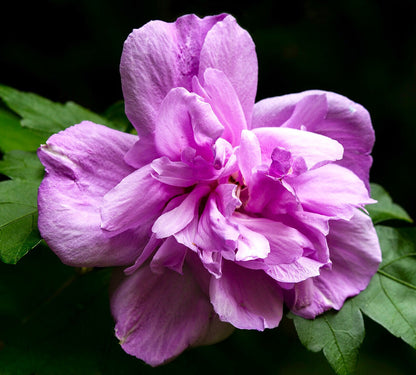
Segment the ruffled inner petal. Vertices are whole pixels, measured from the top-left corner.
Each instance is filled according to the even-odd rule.
[[[173,235],[185,228],[198,214],[199,204],[201,199],[210,192],[211,188],[207,185],[201,185],[196,187],[195,187],[193,191],[189,193],[180,205],[169,211],[162,214],[155,222],[152,228],[153,233],[155,233],[158,238],[165,238]]]
[[[155,145],[157,150],[160,155],[166,156],[173,161],[178,161],[182,159],[182,154],[189,148],[195,150],[195,155],[199,155],[208,161],[212,161],[213,157],[213,152],[212,147],[216,140],[222,133],[224,128],[214,114],[210,105],[202,100],[198,95],[189,92],[183,88],[173,88],[167,95],[161,105],[155,127]]]
[[[247,128],[246,119],[238,97],[233,87],[225,74],[220,70],[208,68],[204,73],[204,88],[206,95],[206,99],[210,104],[214,112],[224,127],[222,138],[226,140],[233,146],[237,146],[240,142],[241,131]]]
[[[287,128],[276,128],[265,127],[252,130],[259,140],[263,161],[269,165],[273,151],[278,147],[283,148],[291,153],[293,158],[302,158],[305,162],[308,169],[321,165],[325,163],[340,160],[343,155],[343,148],[341,144],[334,140],[324,136],[310,132]]]

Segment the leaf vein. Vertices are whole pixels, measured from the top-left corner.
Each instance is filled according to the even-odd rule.
[[[36,210],[32,210],[34,211],[30,212],[27,214],[20,216],[19,217],[12,220],[1,225],[0,226],[0,230],[1,230],[5,227],[24,218],[29,216],[34,215],[36,214]]]
[[[392,280],[401,284],[414,290],[416,290],[416,286],[403,280],[396,277],[380,269],[377,272],[382,275]]]
[[[410,323],[400,310],[396,304],[390,296],[387,291],[384,285],[383,286],[382,278],[379,278],[381,288],[392,305],[396,310],[400,316],[401,316],[405,323],[407,323],[408,327],[416,334],[416,330]]]
[[[334,338],[334,341],[337,348],[340,354],[340,358],[341,357],[344,369],[347,369],[347,365],[342,351],[339,345],[335,332],[332,327],[327,318],[324,314],[323,316],[324,320],[330,330],[331,333]]]

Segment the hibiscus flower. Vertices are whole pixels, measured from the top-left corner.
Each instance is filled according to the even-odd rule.
[[[322,91],[311,91],[265,99],[255,104],[257,81],[257,59],[252,38],[229,14],[201,18],[194,15],[183,16],[173,23],[153,21],[132,32],[124,44],[120,67],[126,113],[138,135],[128,134],[86,121],[53,135],[37,152],[47,172],[39,190],[39,229],[46,242],[65,264],[82,267],[115,267],[111,296],[111,309],[116,322],[115,332],[124,350],[154,366],[172,359],[188,347],[212,343],[227,337],[234,328],[262,330],[277,327],[282,317],[284,304],[294,313],[310,319],[331,308],[340,309],[346,299],[365,289],[378,267],[381,255],[376,232],[363,206],[374,202],[369,195],[369,172],[374,133],[368,112],[361,106],[338,94]]]

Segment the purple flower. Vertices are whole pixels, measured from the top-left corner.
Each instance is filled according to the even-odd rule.
[[[381,259],[377,236],[370,218],[361,208],[374,202],[369,196],[369,172],[374,135],[369,115],[363,107],[338,94],[321,91],[311,91],[266,99],[254,104],[257,82],[257,61],[254,44],[248,33],[240,28],[233,17],[224,14],[200,19],[194,15],[183,16],[173,23],[153,21],[132,32],[125,43],[120,66],[127,115],[139,136],[120,132],[86,121],[53,135],[39,150],[39,156],[47,171],[39,191],[39,228],[44,239],[65,264],[76,266],[122,266],[115,273],[111,299],[112,312],[116,322],[116,333],[124,350],[152,365],[158,365],[176,356],[188,347],[212,343],[228,336],[234,328],[263,330],[279,325],[284,303],[296,314],[310,319],[331,308],[340,309],[345,300],[366,288]]]

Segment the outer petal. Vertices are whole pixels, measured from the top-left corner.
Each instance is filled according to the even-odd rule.
[[[38,225],[43,238],[64,263],[74,266],[108,266],[129,264],[137,256],[141,249],[141,243],[148,235],[149,226],[142,228],[138,231],[127,231],[121,235],[110,238],[100,229],[100,208],[103,196],[129,174],[134,170],[123,161],[124,155],[135,142],[137,137],[86,121],[50,137],[46,144],[39,149],[38,155],[46,170],[46,175],[39,189],[38,201],[39,213]]]
[[[115,235],[124,231],[130,228],[136,228],[147,222],[154,220],[162,211],[166,203],[174,196],[183,192],[182,189],[161,183],[151,176],[152,168],[148,165],[132,173],[124,179],[116,186],[104,196],[101,211],[101,216],[102,220],[101,227],[108,232],[109,235]]]
[[[274,127],[287,126],[299,129],[305,124],[306,130],[327,136],[340,142],[344,148],[344,158],[337,163],[350,169],[363,180],[369,191],[369,170],[373,160],[370,155],[375,139],[370,117],[366,109],[360,105],[341,95],[329,92],[314,90],[300,93],[265,99],[255,104],[253,115],[253,128],[262,127]],[[326,95],[328,110],[325,117],[322,121],[311,121],[307,123],[300,121],[291,121],[291,117],[298,112],[305,113],[305,109],[296,111],[298,105],[306,105],[304,99],[310,96],[314,97]],[[316,111],[317,101],[309,100],[311,111]],[[305,118],[310,119],[310,114]]]
[[[293,312],[307,318],[313,318],[317,315],[331,308],[340,309],[346,298],[356,295],[366,288],[372,277],[376,272],[381,261],[381,253],[377,235],[370,217],[357,209],[354,217],[349,221],[337,221],[331,222],[328,241],[332,263],[332,269],[322,269],[320,276],[296,285],[294,289],[287,291],[285,297]]]
[[[214,25],[207,35],[201,50],[199,73],[198,77],[202,84],[204,83],[204,73],[207,68],[212,68],[220,70],[227,76],[237,94],[246,118],[247,125],[250,126],[252,113],[257,87],[257,75],[258,67],[255,46],[248,32],[241,28],[232,16],[227,16],[224,20]]]
[[[228,325],[219,322],[206,295],[203,293],[188,267],[184,267],[184,274],[182,275],[167,269],[163,274],[153,274],[148,266],[141,268],[130,276],[119,280],[112,294],[111,301],[112,313],[116,321],[115,331],[121,345],[126,352],[139,358],[153,366],[159,365],[173,358],[192,345],[199,345],[215,336],[219,339],[223,338],[231,332]],[[212,328],[216,331],[217,335],[213,335]]]
[[[238,266],[231,262],[224,262],[222,277],[217,279],[212,276],[210,287],[210,297],[215,310],[219,315],[221,320],[226,321],[238,328],[243,329],[252,329],[261,330],[277,327],[282,317],[283,305],[283,301],[281,291],[277,284],[262,271],[251,270]]]
[[[129,36],[124,45],[120,66],[122,84],[127,116],[138,132],[139,136],[148,136],[152,134],[160,104],[170,90],[175,87],[184,87],[190,90],[192,77],[198,74],[200,51],[207,33],[215,24],[223,19],[226,15],[220,15],[201,19],[194,15],[187,15],[177,19],[175,23],[167,23],[160,21],[151,21],[139,29],[134,30]]]

